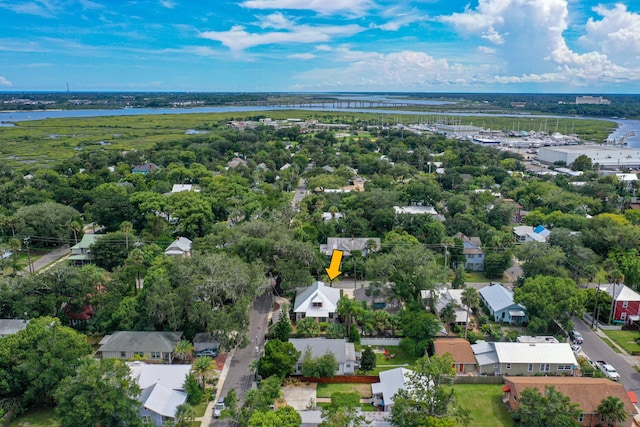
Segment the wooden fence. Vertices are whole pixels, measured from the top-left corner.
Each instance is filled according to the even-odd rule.
[[[301,382],[322,383],[357,383],[368,384],[380,382],[379,376],[375,375],[341,375],[331,378],[320,378],[298,377],[291,377],[297,379]]]

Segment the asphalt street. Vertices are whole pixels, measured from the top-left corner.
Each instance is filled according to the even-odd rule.
[[[632,364],[639,364],[636,356],[627,356],[618,354],[593,331],[585,322],[578,318],[574,318],[575,329],[583,335],[584,342],[581,346],[582,350],[591,361],[604,360],[615,368],[620,375],[626,391],[633,391],[640,396],[640,374],[633,368]]]
[[[306,180],[300,177],[298,185],[294,194],[292,202],[292,206],[296,209],[299,207],[300,203],[303,199],[305,196],[307,191],[306,186]]]
[[[251,342],[248,346],[242,349],[237,348],[233,356],[229,370],[225,379],[220,397],[226,397],[230,389],[235,389],[240,405],[243,402],[246,391],[250,389],[254,383],[254,374],[250,372],[249,366],[252,360],[257,359],[259,355],[264,349],[264,339],[266,332],[268,315],[272,307],[273,301],[272,293],[268,291],[260,297],[255,300],[250,310],[250,323],[248,336]],[[227,420],[218,420],[214,419],[207,425],[212,426],[229,426],[232,424]]]

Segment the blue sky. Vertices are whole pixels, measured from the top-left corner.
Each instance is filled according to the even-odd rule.
[[[640,1],[543,0],[259,0],[0,0],[0,91],[64,91],[68,81],[71,91],[260,91],[503,92],[640,93]]]

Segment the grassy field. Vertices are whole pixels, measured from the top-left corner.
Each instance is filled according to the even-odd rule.
[[[358,392],[362,398],[372,398],[371,384],[340,383],[329,383],[331,384],[318,383],[316,391],[316,397],[321,398],[330,398],[334,393],[339,392],[347,393]]]
[[[484,384],[459,384],[453,386],[459,403],[464,408],[470,411],[470,421],[469,425],[476,427],[513,427],[514,423],[508,411],[502,401],[502,385]]]
[[[9,425],[9,427],[22,427],[26,426],[33,427],[59,427],[59,423],[54,418],[54,410],[51,408],[40,408],[29,410],[12,421]]]
[[[637,343],[636,340],[640,339],[640,333],[637,331],[619,330],[621,331],[609,330],[604,330],[605,334],[612,340],[625,350],[626,352],[631,354],[633,353],[640,354],[640,344]]]
[[[204,135],[189,135],[185,133],[189,128],[207,131],[231,121],[262,117],[277,119],[295,118],[304,119],[314,118],[331,123],[351,123],[357,121],[374,122],[380,120],[380,114],[364,113],[338,113],[296,110],[273,111],[179,114],[53,119],[19,122],[13,127],[3,127],[0,133],[0,159],[13,164],[54,162],[71,157],[79,151],[144,149],[152,146],[156,143],[187,140],[200,140]],[[519,118],[497,117],[460,117],[461,124],[476,124],[496,129],[511,130],[516,121],[521,122],[520,130],[538,130],[545,127],[562,132],[572,130],[587,141],[603,141],[615,127],[615,123],[599,120],[560,119],[549,124],[550,119],[538,118]],[[394,119],[407,124],[437,120],[437,115],[410,115],[394,114]]]
[[[408,367],[414,364],[416,359],[403,351],[400,347],[390,346],[385,347],[388,351],[390,356],[395,355],[387,360],[386,356],[382,353],[376,353],[376,368],[372,371],[367,374],[376,375],[382,371],[392,369],[400,366],[404,366]]]

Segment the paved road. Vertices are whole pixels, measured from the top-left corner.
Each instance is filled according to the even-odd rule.
[[[293,208],[298,209],[300,203],[305,196],[307,192],[306,185],[306,181],[304,178],[300,178],[299,181],[298,186],[293,197],[292,204]]]
[[[640,396],[640,374],[633,368],[632,364],[640,364],[636,356],[624,356],[617,353],[606,343],[583,321],[577,318],[573,318],[575,324],[575,328],[583,335],[584,341],[582,345],[582,350],[591,361],[600,360],[604,360],[616,368],[620,375],[626,390],[635,392]]]
[[[250,362],[258,358],[258,353],[255,348],[258,347],[261,353],[264,349],[264,336],[266,332],[267,322],[268,315],[272,307],[272,294],[268,292],[255,300],[250,311],[250,322],[248,336],[251,341],[250,345],[243,349],[236,349],[227,376],[226,376],[220,397],[226,397],[230,389],[235,389],[240,404],[243,402],[246,391],[251,388],[254,382],[254,375],[250,372],[249,367]],[[232,425],[226,420],[213,420],[208,426],[227,426]]]
[[[48,253],[33,261],[31,265],[24,268],[23,271],[25,273],[36,272],[44,268],[50,264],[63,258],[70,254],[70,248],[67,244],[57,249]]]

